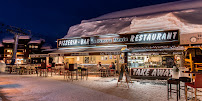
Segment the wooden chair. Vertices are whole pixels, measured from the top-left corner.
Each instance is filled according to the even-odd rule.
[[[113,73],[113,76],[116,76],[116,69],[110,69],[110,77]]]
[[[197,96],[202,96],[202,95],[197,95],[197,88],[202,88],[202,74],[196,74],[195,81],[194,83],[185,83],[185,93],[186,101],[187,101],[187,95],[188,89],[187,91],[187,86],[189,86],[193,88],[194,88],[194,92],[191,91],[191,93],[194,93],[195,97],[195,101],[197,101]]]
[[[197,71],[202,70],[202,63],[194,63],[195,65],[195,70]]]

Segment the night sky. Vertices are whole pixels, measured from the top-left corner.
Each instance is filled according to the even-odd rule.
[[[1,0],[0,3],[0,22],[9,25],[31,30],[32,32],[32,36],[38,38],[40,37],[45,39],[48,44],[52,45],[55,49],[56,45],[56,40],[61,38],[65,36],[66,35],[69,28],[73,25],[80,24],[81,20],[85,20],[97,17],[107,13],[133,8],[163,3],[177,1],[179,0]],[[5,36],[1,36],[0,39],[1,39]]]

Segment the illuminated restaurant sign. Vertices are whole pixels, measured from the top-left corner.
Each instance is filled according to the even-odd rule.
[[[178,42],[179,33],[178,30],[169,30],[171,31],[166,31],[150,32],[144,33],[126,34],[122,34],[114,36],[106,36],[108,35],[89,37],[81,38],[63,39],[59,39],[57,40],[57,44],[58,48],[68,47],[77,46],[83,46],[98,45],[115,44],[137,44],[154,43],[159,43],[174,42]]]
[[[172,74],[172,68],[157,68],[159,69],[151,68],[147,68],[149,69],[143,68],[133,68],[131,72],[131,75],[134,76],[143,76],[158,77],[170,77]]]
[[[57,46],[61,48],[64,47],[78,46],[85,46],[90,45],[90,38],[88,37],[84,38],[80,38],[72,39],[58,39],[57,42]]]
[[[177,30],[175,31],[168,31],[156,32],[144,33],[140,33],[132,35],[130,35],[130,43],[154,43],[169,42],[178,41],[178,35],[179,35]]]

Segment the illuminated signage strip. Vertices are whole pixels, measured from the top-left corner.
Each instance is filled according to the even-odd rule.
[[[143,78],[143,76],[158,77],[171,77],[172,75],[172,67],[171,69],[169,68],[165,68],[161,69],[163,68],[154,69],[154,68],[143,69],[137,68],[139,69],[133,68],[131,71],[131,76],[142,76]]]
[[[78,38],[72,39],[59,39],[57,40],[57,44],[58,48],[68,47],[77,46],[86,46],[95,45],[112,44],[137,44],[154,43],[163,43],[174,42],[178,42],[179,37],[179,33],[178,30],[173,30],[171,31],[162,31],[154,32],[144,33],[126,34],[122,34],[118,36],[100,37],[99,36],[93,37]]]

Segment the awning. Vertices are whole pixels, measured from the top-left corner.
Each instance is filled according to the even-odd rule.
[[[48,54],[59,54],[74,53],[86,53],[101,52],[121,52],[121,50],[124,46],[125,48],[125,45],[116,45],[112,46],[102,46],[88,47],[82,47],[68,48],[59,49]]]
[[[49,54],[30,54],[29,56],[32,58],[40,58],[49,57]]]
[[[167,48],[153,49],[147,49],[149,48],[141,49],[130,49],[132,53],[133,52],[157,52],[170,51],[182,51],[186,49],[182,46],[178,47],[171,47]]]

